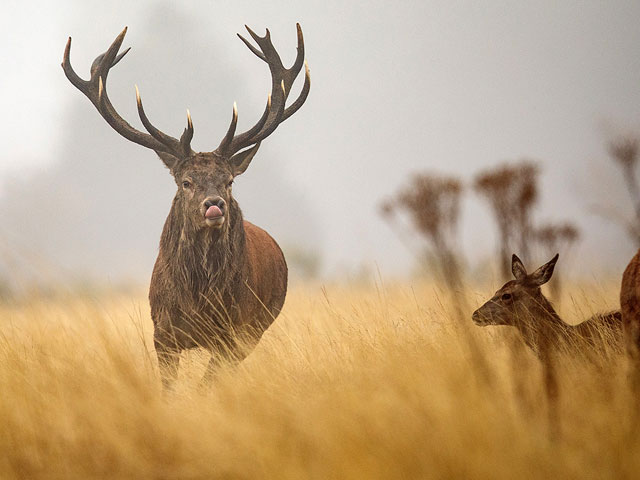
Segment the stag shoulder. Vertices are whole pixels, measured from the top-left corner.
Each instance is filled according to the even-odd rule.
[[[244,225],[246,245],[246,257],[248,266],[246,280],[248,288],[266,305],[274,305],[269,310],[272,315],[277,315],[283,304],[287,289],[288,268],[282,251],[274,239],[263,229],[245,220]]]

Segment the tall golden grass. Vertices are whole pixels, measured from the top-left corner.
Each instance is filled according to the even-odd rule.
[[[476,478],[637,478],[640,471],[640,429],[628,382],[626,359],[612,352],[597,363],[563,356],[560,362],[559,425],[551,429],[538,361],[507,327],[474,327],[469,317],[457,320],[445,295],[431,284],[367,286],[298,287],[289,293],[285,309],[252,354],[240,366],[223,365],[214,385],[204,393],[197,387],[208,357],[197,350],[183,355],[175,393],[162,396],[152,341],[152,326],[145,297],[141,295],[70,296],[1,305],[0,314],[0,478],[267,478],[271,479]],[[617,305],[617,283],[585,289],[576,284],[565,287],[562,312],[570,322]],[[489,286],[467,297],[473,309],[493,292]]]

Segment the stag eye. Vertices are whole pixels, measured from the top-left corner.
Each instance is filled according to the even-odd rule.
[[[190,182],[186,180],[182,183],[183,188],[187,189],[191,187],[192,186],[191,182]]]
[[[511,299],[512,297],[512,295],[508,293],[506,293],[501,296],[501,298],[502,300],[507,301]]]
[[[227,188],[231,188],[233,183],[233,179],[229,181],[227,185]]]

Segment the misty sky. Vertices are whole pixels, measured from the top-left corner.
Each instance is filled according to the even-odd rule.
[[[593,277],[604,271],[620,273],[635,250],[617,225],[592,213],[596,205],[629,216],[629,203],[620,174],[606,154],[605,143],[613,134],[640,133],[640,2],[624,2],[392,2],[246,2],[63,1],[25,3],[5,0],[0,8],[2,75],[0,94],[4,120],[0,132],[4,153],[0,158],[0,260],[1,268],[25,267],[54,278],[62,271],[116,282],[122,279],[146,280],[150,275],[162,226],[176,188],[172,178],[152,151],[126,141],[109,127],[86,98],[67,81],[60,66],[66,38],[73,36],[71,64],[85,79],[95,55],[103,52],[126,24],[130,29],[123,45],[133,49],[109,75],[109,95],[117,110],[142,131],[135,109],[134,83],[139,86],[148,116],[162,131],[179,137],[189,107],[195,125],[194,150],[215,150],[229,123],[233,101],[237,101],[242,131],[259,118],[270,87],[268,69],[236,37],[246,23],[261,34],[266,26],[287,65],[295,56],[295,22],[301,22],[313,81],[306,105],[266,140],[247,172],[237,179],[233,190],[247,219],[267,229],[286,250],[320,251],[325,276],[339,276],[367,265],[389,276],[408,274],[415,260],[377,213],[380,201],[394,192],[416,171],[458,175],[468,183],[477,172],[505,161],[530,158],[541,162],[542,192],[536,221],[573,221],[582,231],[582,240],[566,267]],[[486,204],[469,190],[465,198],[460,231],[465,258],[473,265],[495,253],[493,221]]]

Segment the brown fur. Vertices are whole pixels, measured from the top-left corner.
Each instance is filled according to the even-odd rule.
[[[620,301],[626,349],[629,355],[636,364],[640,367],[640,249],[632,259],[625,270],[622,279]]]
[[[275,241],[262,229],[244,220],[240,208],[232,195],[229,180],[232,176],[225,159],[207,154],[198,154],[175,167],[172,172],[179,186],[187,178],[191,183],[190,187],[179,187],[161,236],[159,253],[152,276],[149,295],[155,330],[154,339],[165,386],[170,386],[177,373],[179,351],[199,346],[209,349],[213,355],[205,379],[210,381],[221,353],[233,360],[240,361],[247,350],[237,348],[239,338],[243,339],[244,346],[256,343],[278,314],[284,303],[287,287],[287,266],[282,252]],[[225,221],[220,229],[208,226],[202,214],[202,204],[206,199],[218,197],[226,201]]]

